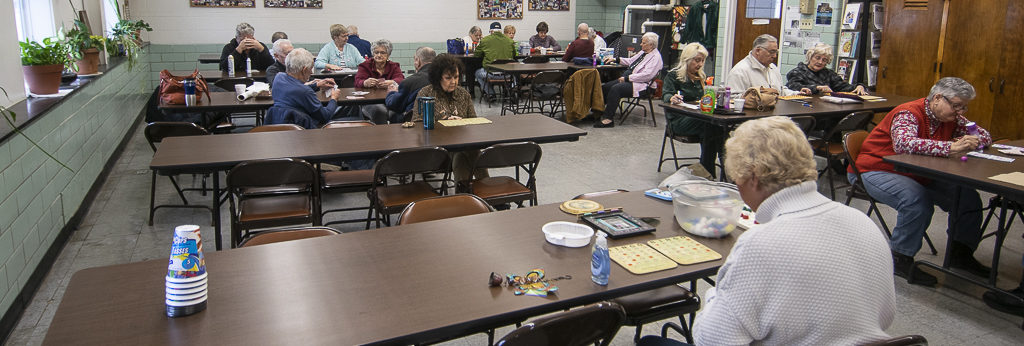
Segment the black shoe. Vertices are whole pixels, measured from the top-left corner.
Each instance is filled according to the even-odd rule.
[[[611,128],[615,126],[614,122],[604,123],[599,120],[599,121],[596,122],[593,127],[596,128]]]
[[[993,291],[989,291],[983,294],[983,301],[990,307],[998,311],[1024,317],[1024,304],[1019,299],[1015,299]],[[1019,287],[1009,292],[1019,298],[1024,298],[1024,289]]]
[[[983,265],[974,258],[973,253],[974,251],[968,246],[958,242],[953,242],[951,247],[946,255],[950,256],[950,267],[964,270],[971,274],[985,278],[988,278],[990,274],[990,268]]]
[[[937,283],[937,278],[934,276],[925,272],[914,266],[914,258],[896,252],[892,252],[894,267],[894,274],[897,276],[908,279],[909,283],[923,286],[934,287]],[[911,281],[910,274],[913,271],[913,278]]]

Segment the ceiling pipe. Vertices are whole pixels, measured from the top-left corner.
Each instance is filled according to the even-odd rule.
[[[643,23],[641,25],[641,31],[645,33],[647,32],[647,27],[649,26],[653,27],[654,26],[665,26],[667,27],[672,25],[672,22],[660,21],[652,21],[648,19]]]
[[[629,5],[625,7],[624,12],[624,19],[622,32],[625,34],[629,33],[630,23],[630,12],[634,10],[642,10],[665,11],[670,11],[678,4],[678,0],[673,0],[668,4],[646,5]]]

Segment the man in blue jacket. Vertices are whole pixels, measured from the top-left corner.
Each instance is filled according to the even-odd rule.
[[[348,43],[356,47],[362,57],[368,59],[372,58],[371,45],[369,41],[359,38],[358,27],[354,25],[349,25],[347,29],[349,33]]]
[[[414,66],[417,72],[406,78],[397,86],[393,85],[389,87],[384,105],[362,106],[363,116],[370,119],[377,124],[399,123],[404,121],[412,110],[415,104],[420,89],[430,84],[428,77],[430,66],[436,56],[436,52],[431,47],[419,47],[414,54]]]

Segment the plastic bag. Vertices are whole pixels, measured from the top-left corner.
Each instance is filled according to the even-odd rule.
[[[696,180],[707,181],[710,174],[699,164],[694,164],[689,166],[681,168],[671,175],[663,180],[658,186],[661,189],[670,191],[673,187],[683,182]],[[700,176],[702,175],[706,176],[706,177]]]

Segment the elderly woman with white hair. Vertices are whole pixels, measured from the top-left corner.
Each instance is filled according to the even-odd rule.
[[[331,90],[330,99],[325,105],[318,99],[316,91],[306,84],[313,72],[314,58],[310,52],[302,48],[292,49],[285,59],[286,73],[280,74],[275,78],[272,93],[274,104],[266,113],[265,124],[276,124],[289,123],[298,125],[308,129],[316,129],[332,119],[338,107],[337,101],[341,98],[340,90],[324,84],[321,90]]]
[[[887,155],[908,154],[958,158],[975,149],[993,144],[989,132],[979,126],[974,133],[968,127],[969,120],[965,116],[968,102],[976,96],[975,89],[965,80],[955,77],[945,77],[935,83],[927,97],[900,105],[888,113],[866,138],[854,163],[861,174],[867,193],[875,199],[896,209],[897,221],[890,240],[895,274],[909,279],[913,269],[913,284],[932,286],[938,282],[935,277],[914,267],[914,257],[921,247],[921,240],[930,224],[935,204],[949,212],[947,233],[954,240],[946,255],[951,267],[961,269],[987,279],[990,270],[975,259],[973,254],[981,239],[982,203],[977,191],[953,184],[936,182],[911,174],[896,171],[894,165],[883,160]],[[851,182],[858,178],[850,167],[848,177]]]
[[[706,75],[703,70],[706,58],[710,54],[701,44],[695,42],[684,45],[680,50],[679,64],[666,74],[662,91],[663,101],[667,103],[680,104],[699,100],[703,94],[703,85]],[[697,136],[701,138],[701,150],[700,163],[712,176],[716,176],[715,161],[721,152],[724,138],[724,131],[720,127],[695,118],[681,115],[671,112],[666,112],[667,125],[674,135]]]
[[[826,67],[833,59],[832,46],[822,43],[818,43],[806,52],[806,63],[800,63],[787,74],[787,87],[792,90],[810,89],[814,94],[837,92],[852,92],[862,96],[868,94],[863,85],[853,85],[844,80],[838,73]]]
[[[405,78],[399,63],[389,60],[393,47],[392,43],[384,38],[376,41],[372,42],[371,47],[373,58],[358,65],[358,70],[355,76],[355,80],[354,84],[356,88],[378,88],[385,89],[392,85],[397,85],[402,82]]]
[[[860,344],[889,338],[884,331],[893,322],[895,311],[895,294],[889,254],[884,235],[865,214],[821,195],[817,190],[817,173],[812,151],[802,131],[787,117],[775,116],[745,122],[736,129],[726,144],[725,170],[735,180],[743,201],[756,211],[757,224],[739,236],[717,275],[717,285],[705,293],[706,304],[696,318],[693,335],[697,345],[720,345],[760,344],[769,345],[820,344]]]
[[[220,59],[220,71],[228,71],[228,56],[234,56],[234,64],[231,68],[237,71],[246,71],[246,60],[250,59],[252,69],[262,71],[273,64],[274,60],[267,46],[254,38],[254,28],[249,24],[244,22],[236,25],[236,36],[227,44],[223,47]]]
[[[613,118],[618,109],[619,103],[622,98],[627,96],[640,97],[642,93],[646,95],[649,83],[657,77],[663,66],[663,62],[660,51],[657,49],[659,36],[651,31],[643,35],[641,39],[641,53],[631,57],[625,58],[618,58],[618,63],[628,66],[620,78],[602,84],[602,90],[606,106],[601,120],[595,123],[594,127],[601,128],[614,127]],[[607,57],[605,63],[612,63],[617,58]]]
[[[358,48],[348,42],[349,34],[348,28],[344,25],[340,24],[332,24],[329,29],[332,41],[325,44],[321,49],[316,57],[315,63],[314,67],[319,70],[324,69],[332,70],[353,69],[359,64],[366,60],[361,55]]]

